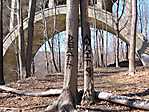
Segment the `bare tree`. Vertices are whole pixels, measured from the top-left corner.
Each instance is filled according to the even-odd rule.
[[[26,57],[26,77],[32,76],[31,75],[31,69],[32,57],[33,59],[32,54],[32,48],[33,40],[34,26],[34,20],[35,14],[36,4],[36,0],[30,0],[29,7],[29,11],[28,15],[29,19],[28,26],[28,38],[27,42]]]
[[[55,53],[54,53],[54,36],[51,38],[51,44],[50,41],[48,40],[48,43],[51,51],[51,55],[53,55],[51,57],[52,58],[52,63],[53,63],[54,67],[55,68],[56,72],[59,72],[59,70],[56,63],[56,60],[55,60]],[[53,34],[54,35],[54,34]]]
[[[49,38],[48,37],[47,23],[46,17],[45,16],[44,11],[46,4],[47,3],[43,0],[41,1],[41,5],[42,17],[44,29],[43,33],[44,35],[45,49],[46,65],[47,73],[49,73],[49,62],[48,57],[47,46],[47,42]]]
[[[91,45],[91,35],[90,28],[88,20],[88,0],[81,0],[80,2],[81,22],[82,40],[84,56],[83,59],[84,57],[84,93],[82,98],[82,102],[81,103],[83,104],[90,103],[94,101],[94,90],[93,73],[93,57]]]
[[[148,18],[149,16],[147,10],[144,11],[144,16],[145,26],[144,31],[145,29],[145,36],[147,39],[148,35],[148,26],[149,22]]]
[[[3,0],[1,0],[0,3],[0,85],[4,85],[5,84],[4,80],[3,69]]]
[[[16,0],[11,0],[11,7],[10,20],[9,31],[11,32],[14,27],[14,21],[15,9]]]
[[[131,32],[130,43],[129,58],[129,74],[131,75],[135,74],[135,57],[136,43],[136,35],[137,21],[137,0],[133,0],[131,5],[132,7],[132,12],[131,27]]]
[[[144,0],[139,0],[138,8],[138,12],[139,22],[140,28],[140,32],[143,33],[143,12],[142,1]]]
[[[17,0],[17,15],[18,29],[18,49],[19,63],[19,78],[21,79],[25,78],[25,73],[22,72],[25,72],[25,52],[24,37],[23,24],[22,9],[21,4],[21,0]]]
[[[119,59],[120,61],[119,56],[120,49],[119,51],[120,45],[120,38],[119,40],[120,36],[120,30],[121,32],[120,25],[120,21],[124,13],[125,5],[125,1],[123,0],[123,5],[121,14],[119,14],[120,12],[120,0],[117,0],[116,3],[117,4],[116,11],[116,22],[115,20],[116,26],[116,38],[117,36],[116,40],[116,44],[115,42],[116,46],[115,44],[116,48],[115,56],[116,60],[115,58],[116,63],[116,67],[119,67]]]
[[[99,45],[100,51],[100,56],[101,60],[100,58],[101,62],[101,67],[104,67],[105,66],[104,61],[104,39],[103,30],[99,30],[100,36],[99,40],[100,44],[99,43],[100,47]]]
[[[128,60],[129,55],[129,46],[130,45],[126,44],[126,57],[125,57],[128,62],[129,58]]]
[[[67,7],[66,24],[66,31],[67,45],[65,59],[65,64],[64,77],[64,81],[63,90],[57,101],[52,107],[50,106],[47,110],[51,112],[52,111],[62,111],[73,112],[75,104],[77,103],[77,94],[78,96],[77,87],[77,81],[78,63],[78,32],[79,14],[79,0],[67,0]]]
[[[59,68],[59,72],[61,72],[61,49],[60,38],[60,34],[58,32],[58,50],[59,54],[58,52],[58,58]]]

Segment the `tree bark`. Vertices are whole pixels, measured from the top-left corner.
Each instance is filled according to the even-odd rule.
[[[0,3],[1,4],[0,9],[0,85],[4,85],[5,84],[4,80],[3,67],[3,0],[1,0]]]
[[[44,40],[45,44],[45,53],[46,61],[46,65],[47,73],[49,73],[49,63],[48,56],[47,47],[47,43],[46,42],[49,41],[48,35],[47,24],[46,18],[44,12],[45,7],[46,3],[45,4],[44,0],[42,0],[41,3],[42,4],[41,9],[42,13],[42,17],[44,28],[43,35],[44,33],[44,39],[45,41]]]
[[[99,46],[100,44],[100,48],[101,54],[100,53],[101,60],[101,67],[104,67],[105,66],[104,61],[104,42],[103,31],[99,30],[100,34],[100,40],[101,38],[100,42]]]
[[[126,59],[128,62],[129,58],[129,46],[130,45],[126,44]]]
[[[67,0],[67,7],[66,24],[66,33],[67,43],[65,59],[65,64],[64,77],[64,81],[63,90],[61,94],[58,99],[53,106],[49,106],[46,111],[48,112],[57,111],[62,111],[73,112],[78,98],[77,99],[78,94],[77,89],[77,81],[78,63],[78,35],[79,11],[79,0]]]
[[[52,54],[51,59],[52,57],[52,62],[57,73],[58,72],[59,72],[55,59],[55,57],[54,53],[55,55],[53,46],[54,42],[53,44],[54,37],[54,35],[51,40],[51,44],[49,40],[48,41],[49,46],[51,51],[51,56]]]
[[[15,9],[16,0],[11,0],[11,9],[10,18],[10,22],[9,31],[11,32],[14,27],[14,21]]]
[[[134,75],[135,73],[135,57],[136,43],[136,34],[137,20],[137,0],[133,0],[132,3],[132,12],[131,27],[131,32],[130,43],[129,58],[129,73],[130,75]]]
[[[34,20],[35,14],[36,4],[36,0],[30,0],[29,7],[29,11],[28,18],[29,16],[28,29],[28,39],[27,43],[26,58],[26,78],[31,76],[31,69],[32,57],[33,59],[32,54],[32,48],[33,40],[34,26]]]
[[[118,0],[117,2],[116,15],[116,38],[117,36],[116,41],[116,50],[115,54],[116,52],[115,56],[116,60],[115,58],[116,63],[116,67],[119,67],[119,37],[120,33],[119,28],[119,2],[121,1]]]
[[[120,13],[119,8],[120,10],[120,2],[121,1],[117,0],[116,5],[117,3],[116,14],[116,38],[117,36],[116,43],[116,52],[115,57],[116,55],[115,59],[116,57],[115,61],[116,59],[116,67],[120,67],[119,66],[120,55],[119,57],[120,49],[120,38],[119,40],[120,36],[120,27],[119,29],[120,25],[119,27],[120,21],[124,13],[125,5],[125,3],[123,3],[122,12],[123,13],[119,14]],[[124,1],[123,0],[123,2],[124,2]]]
[[[18,49],[19,63],[19,77],[20,79],[24,79],[25,77],[25,72],[24,74],[25,68],[25,56],[24,58],[25,54],[25,51],[24,38],[23,23],[22,11],[21,2],[20,0],[17,0],[17,15],[18,29]]]
[[[60,35],[58,33],[58,53],[59,51],[58,56],[59,68],[59,72],[61,72],[61,50],[60,46],[61,48],[60,39]]]
[[[91,45],[91,36],[90,27],[88,21],[88,0],[81,0],[80,3],[81,20],[81,28],[82,40],[84,55],[83,54],[84,62],[84,92],[81,104],[83,105],[86,104],[93,103],[94,101],[94,89],[93,72],[93,57]]]

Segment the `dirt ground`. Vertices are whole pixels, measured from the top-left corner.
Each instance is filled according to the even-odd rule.
[[[136,75],[130,77],[127,73],[127,68],[112,68],[96,69],[94,75],[94,79],[95,89],[98,91],[103,91],[110,92],[117,95],[125,95],[131,97],[144,99],[148,99],[149,101],[149,68],[138,67],[137,70]],[[49,97],[37,97],[21,96],[14,94],[8,93],[4,91],[0,91],[0,112],[42,112],[46,107],[54,102],[57,98],[57,96]],[[56,75],[49,75],[43,78],[37,77],[39,78],[35,77],[28,78],[28,79],[10,83],[6,85],[20,90],[37,91],[43,91],[47,90],[51,88],[62,88],[63,82],[63,75],[59,74]],[[145,112],[142,110],[134,109],[120,105],[111,103],[106,101],[98,101],[93,105],[84,109],[78,109],[79,112],[83,111],[88,110],[87,112]],[[80,72],[78,76],[78,84],[79,88],[83,88],[83,76],[81,72]]]

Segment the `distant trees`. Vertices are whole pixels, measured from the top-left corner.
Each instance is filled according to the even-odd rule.
[[[26,55],[26,77],[32,76],[31,75],[31,67],[33,55],[32,52],[33,40],[34,26],[34,20],[35,14],[36,4],[36,0],[30,0],[29,3],[29,10],[28,15],[29,19],[28,26],[28,38],[27,42]]]
[[[5,84],[4,80],[3,71],[3,0],[0,0],[0,85],[1,85]]]
[[[137,0],[132,0],[132,5],[131,3],[132,11],[131,26],[131,30],[130,41],[129,56],[129,74],[131,75],[135,74],[135,58],[136,44],[136,35],[137,21]]]

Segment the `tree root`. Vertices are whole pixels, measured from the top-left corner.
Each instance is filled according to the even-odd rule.
[[[20,95],[31,96],[54,96],[58,95],[63,91],[60,89],[52,89],[42,92],[34,92],[22,90],[18,90],[10,87],[4,86],[0,86],[0,90],[6,91],[12,93]]]
[[[44,111],[47,112],[76,112],[75,108],[75,104],[74,99],[70,90],[68,89],[64,89],[56,102],[51,106],[47,107],[48,108]]]
[[[94,104],[95,100],[95,92],[93,91],[86,90],[83,95],[82,98],[81,105],[84,106],[86,105],[87,106]]]

